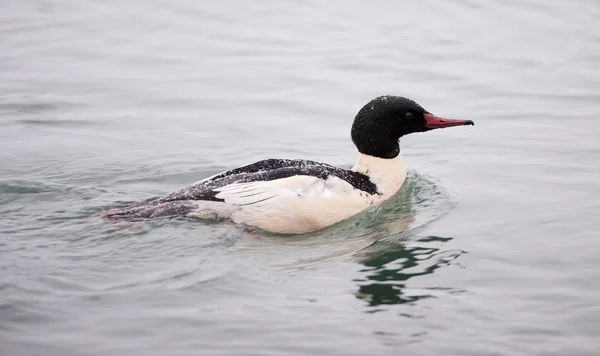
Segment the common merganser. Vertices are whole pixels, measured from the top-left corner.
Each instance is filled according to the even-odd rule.
[[[309,160],[267,159],[206,178],[192,185],[165,196],[113,207],[101,214],[105,219],[131,221],[186,216],[222,221],[227,220],[273,233],[298,234],[316,231],[346,219],[393,196],[401,187],[406,177],[406,171],[400,151],[399,139],[407,134],[460,125],[474,125],[472,120],[453,120],[436,117],[411,99],[397,96],[378,96],[362,107],[355,117],[351,130],[351,138],[358,150],[358,157],[353,167],[349,170]]]

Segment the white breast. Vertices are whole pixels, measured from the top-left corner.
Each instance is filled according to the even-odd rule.
[[[362,154],[359,154],[356,162],[352,170],[368,175],[371,180],[377,186],[379,191],[382,195],[381,200],[387,199],[396,193],[403,184],[406,177],[406,170],[402,156],[400,155],[390,159],[379,158]]]

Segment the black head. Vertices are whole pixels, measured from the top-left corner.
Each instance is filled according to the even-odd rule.
[[[454,120],[444,119],[434,116],[414,101],[403,97],[395,96],[380,96],[367,103],[357,114],[353,123],[351,133],[352,140],[361,153],[382,158],[394,158],[400,153],[399,142],[400,137],[415,132],[422,132],[445,127],[475,124],[470,120]]]

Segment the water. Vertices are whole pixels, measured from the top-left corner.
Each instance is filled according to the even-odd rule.
[[[598,235],[600,71],[600,7],[596,1],[547,2],[539,0],[481,3],[473,1],[371,2],[196,2],[38,1],[3,2],[0,9],[0,347],[3,355],[420,355],[594,355],[600,350],[600,271]],[[125,230],[89,216],[119,200],[135,200],[166,193],[223,170],[270,157],[313,159],[345,167],[354,164],[355,150],[348,135],[355,112],[371,98],[383,94],[406,95],[439,116],[474,120],[477,125],[408,136],[400,143],[410,174],[401,194],[376,211],[364,214],[325,231],[298,237],[256,236],[231,225],[184,219],[146,223]]]

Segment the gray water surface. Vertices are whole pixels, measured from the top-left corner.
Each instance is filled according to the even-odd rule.
[[[600,4],[594,0],[477,2],[473,1],[215,2],[23,0],[0,4],[0,355],[596,355],[600,349],[600,245],[598,241],[600,202],[600,65]],[[410,173],[402,192],[380,208],[321,232],[293,237],[255,235],[233,225],[186,219],[141,223],[125,228],[90,217],[113,203],[164,194],[224,170],[270,157],[312,159],[349,168],[357,155],[349,137],[351,121],[362,105],[382,93],[411,97],[437,116],[474,120],[475,125],[403,137],[400,146]]]

